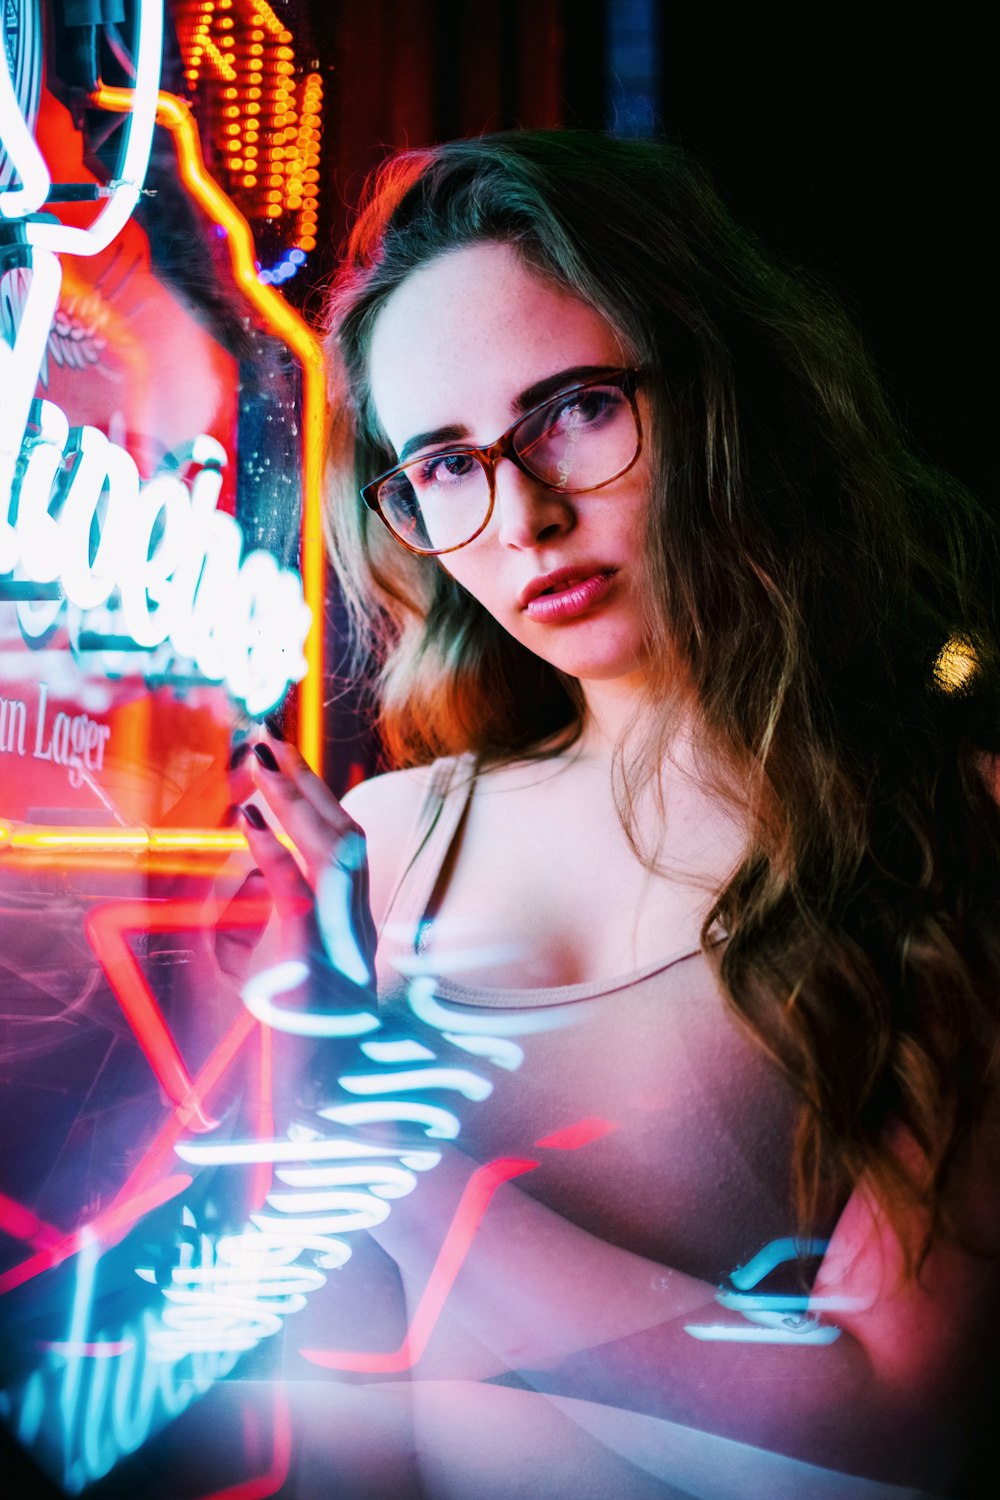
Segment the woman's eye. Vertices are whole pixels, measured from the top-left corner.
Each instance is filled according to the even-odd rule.
[[[472,476],[478,466],[476,459],[469,454],[457,453],[430,455],[414,468],[413,480],[417,489],[453,486]]]
[[[550,432],[568,432],[599,426],[613,416],[623,403],[622,393],[616,389],[597,388],[579,392],[556,401],[548,410],[547,427]]]

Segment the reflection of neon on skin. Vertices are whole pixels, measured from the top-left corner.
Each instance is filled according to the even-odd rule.
[[[750,1291],[780,1265],[803,1258],[822,1256],[828,1245],[827,1240],[784,1237],[770,1242],[748,1262],[731,1273],[730,1280],[739,1290],[735,1292],[719,1291],[715,1298],[721,1305],[741,1313],[753,1325],[685,1325],[685,1332],[702,1341],[828,1345],[839,1338],[841,1331],[838,1327],[820,1326],[817,1313],[822,1310],[845,1310],[859,1305],[855,1298],[812,1298],[800,1295],[754,1294]]]
[[[308,1249],[319,1253],[319,1264],[327,1268],[342,1265],[351,1255],[350,1247],[334,1236],[372,1229],[391,1212],[387,1200],[406,1196],[416,1185],[415,1171],[432,1167],[438,1153],[366,1151],[362,1143],[329,1142],[301,1127],[288,1142],[184,1143],[176,1148],[183,1159],[199,1164],[258,1164],[264,1160],[294,1163],[276,1174],[291,1191],[272,1190],[265,1200],[272,1213],[250,1212],[251,1228],[234,1238],[251,1263],[256,1254],[279,1247],[287,1264]],[[459,1133],[459,1120],[450,1110],[416,1101],[386,1099],[387,1092],[449,1089],[476,1100],[490,1095],[493,1084],[465,1068],[420,1067],[399,1072],[344,1075],[337,1081],[344,1090],[380,1095],[366,1103],[332,1106],[317,1112],[320,1118],[351,1126],[390,1121],[420,1123],[428,1134],[454,1139]],[[179,1340],[190,1339],[197,1348],[213,1347],[222,1338],[225,1348],[247,1348],[276,1332],[280,1324],[270,1306],[235,1296],[226,1279],[201,1278],[202,1285],[166,1293],[172,1302],[183,1302],[163,1316]],[[329,1035],[330,1016],[321,1013],[284,1010],[274,1005],[274,996],[298,990],[309,978],[308,964],[290,960],[260,974],[243,991],[247,1006],[260,1021],[308,1035]],[[412,1039],[359,1044],[372,1062],[435,1061],[435,1053]],[[354,884],[336,893],[340,905],[353,907]],[[400,1157],[401,1166],[390,1166],[382,1159],[387,1153]],[[361,1018],[375,1028],[381,1023],[367,1012]],[[356,1159],[363,1154],[376,1157],[374,1164]],[[354,1156],[346,1165],[329,1165],[333,1162]],[[234,1330],[233,1318],[244,1319]]]
[[[368,1041],[360,1044],[360,1050],[371,1060],[380,1064],[391,1064],[404,1062],[431,1061],[435,1059],[435,1053],[413,1039],[387,1042]]]
[[[779,1344],[810,1346],[826,1346],[839,1338],[841,1330],[835,1327],[810,1325],[801,1331],[790,1328],[747,1327],[739,1325],[685,1325],[685,1332],[700,1341]]]
[[[301,1350],[303,1357],[314,1364],[325,1368],[370,1373],[398,1373],[412,1368],[424,1353],[431,1334],[494,1194],[506,1181],[536,1168],[538,1161],[522,1159],[501,1159],[476,1169],[467,1183],[416,1308],[406,1336],[397,1350],[381,1353],[340,1350]]]
[[[595,1141],[620,1128],[618,1123],[596,1116],[586,1118],[560,1130],[549,1134],[537,1140],[534,1145],[549,1149],[564,1150],[576,1150]]]
[[[517,1043],[492,1036],[466,1035],[450,1032],[444,1032],[444,1039],[454,1046],[475,1056],[484,1058],[496,1066],[511,1071],[518,1070],[525,1056],[523,1050]]]
[[[348,833],[338,848],[336,860],[327,864],[320,874],[317,884],[316,916],[325,948],[334,967],[359,986],[369,988],[374,984],[374,974],[357,941],[355,925],[358,915],[355,909],[360,892],[359,884],[366,859],[365,839],[354,833]],[[355,920],[348,921],[334,920],[333,914],[348,912]]]
[[[283,1318],[304,1309],[307,1294],[324,1285],[326,1277],[314,1268],[291,1265],[298,1248],[273,1243],[255,1235],[252,1253],[248,1253],[245,1236],[225,1236],[215,1246],[207,1235],[200,1236],[200,1262],[194,1264],[194,1247],[188,1242],[181,1247],[182,1264],[172,1270],[171,1286],[163,1290],[169,1305],[162,1315],[164,1329],[157,1331],[153,1342],[158,1353],[175,1357],[197,1350],[243,1352],[281,1330]]]
[[[50,250],[89,257],[106,248],[121,231],[138,204],[149,161],[156,114],[161,65],[163,12],[162,0],[141,0],[136,14],[135,75],[130,114],[125,126],[126,137],[116,176],[110,185],[110,195],[102,210],[87,229],[36,221],[25,223],[25,236],[29,244]]]
[[[410,1070],[398,1073],[341,1075],[338,1080],[341,1087],[353,1094],[370,1094],[407,1092],[418,1089],[455,1091],[472,1101],[482,1101],[493,1092],[492,1084],[478,1075],[466,1069],[440,1067]]]
[[[277,1235],[301,1243],[306,1234],[323,1236],[357,1232],[377,1226],[388,1217],[390,1210],[388,1203],[375,1199],[369,1192],[354,1192],[344,1190],[338,1193],[309,1195],[327,1201],[332,1197],[338,1205],[333,1212],[317,1214],[307,1219],[291,1217],[283,1218],[261,1213],[251,1214],[251,1221],[266,1234]],[[282,1201],[283,1194],[275,1193],[268,1196],[268,1203],[277,1209],[279,1214],[292,1211]],[[301,1195],[290,1195],[297,1201]]]
[[[237,1165],[261,1162],[294,1162],[364,1157],[398,1157],[414,1170],[427,1170],[440,1162],[440,1153],[435,1151],[407,1151],[404,1158],[396,1148],[380,1147],[350,1140],[321,1138],[308,1141],[283,1140],[213,1143],[209,1141],[178,1143],[175,1148],[177,1155],[186,1162],[195,1165]]]
[[[243,988],[242,997],[247,1009],[263,1024],[288,1033],[309,1037],[342,1038],[356,1036],[379,1028],[381,1023],[368,1011],[341,1013],[283,1009],[274,1003],[275,997],[293,992],[309,980],[309,966],[300,960],[287,960],[257,974]]]
[[[823,1256],[828,1246],[828,1241],[821,1239],[797,1239],[790,1236],[773,1240],[744,1265],[736,1268],[728,1278],[739,1291],[749,1291],[780,1265],[792,1261]]]
[[[459,1135],[460,1123],[456,1115],[441,1107],[409,1101],[376,1101],[331,1107],[318,1111],[322,1117],[338,1124],[353,1126],[375,1123],[410,1122],[424,1126],[426,1134],[430,1137],[455,1140]]]
[[[778,1312],[789,1314],[797,1312],[830,1311],[853,1311],[865,1305],[863,1299],[836,1295],[825,1296],[743,1293],[721,1291],[716,1294],[716,1301],[727,1309],[746,1312]]]
[[[293,1188],[323,1188],[367,1183],[372,1193],[385,1198],[399,1198],[407,1195],[415,1188],[417,1180],[414,1172],[386,1163],[330,1167],[280,1168],[275,1174],[282,1183]],[[319,1201],[319,1195],[309,1195],[317,1208],[330,1206]],[[304,1195],[299,1206],[299,1211],[305,1207]]]
[[[411,1009],[416,1017],[437,1031],[464,1034],[481,1034],[489,1036],[509,1036],[542,1032],[574,1024],[570,1006],[554,1006],[510,1016],[492,1014],[487,1017],[465,1015],[458,1011],[445,1008],[437,999],[435,980],[428,975],[410,980],[407,998]]]
[[[387,1217],[390,1210],[383,1203],[381,1213],[370,1208],[369,1197],[376,1196],[374,1188],[368,1185],[366,1176],[353,1178],[354,1186],[365,1184],[367,1192],[344,1192],[344,1185],[323,1191],[315,1187],[303,1192],[286,1192],[276,1191],[268,1195],[267,1203],[281,1213],[292,1215],[309,1213],[321,1216],[304,1221],[308,1228],[333,1233],[372,1227]],[[393,1191],[395,1184],[389,1183],[390,1191],[376,1194],[384,1199],[403,1196],[415,1186],[415,1177],[404,1192]],[[340,1217],[321,1218],[323,1213],[331,1213]],[[268,1219],[266,1224],[271,1225],[279,1221]],[[282,1230],[287,1229],[287,1223],[281,1223]]]

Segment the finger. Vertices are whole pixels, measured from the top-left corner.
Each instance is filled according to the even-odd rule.
[[[302,921],[312,909],[312,892],[293,855],[281,842],[255,803],[251,802],[241,808],[242,824],[252,855],[265,878],[279,916],[283,922]]]
[[[306,802],[310,803],[318,815],[335,827],[357,830],[358,826],[342,806],[323,779],[310,768],[296,747],[281,740],[270,738],[262,743],[265,750],[269,750],[283,773],[296,788]],[[258,763],[266,766],[266,758],[261,760],[258,752]]]
[[[274,817],[299,850],[314,886],[322,872],[345,842],[353,843],[363,838],[362,832],[320,780],[284,746],[281,764],[270,746],[258,745],[253,759],[252,772],[256,790],[263,798]]]
[[[253,746],[249,740],[243,740],[234,747],[228,763],[228,775],[231,803],[233,807],[243,802],[253,794],[255,787],[251,766]]]
[[[374,1004],[373,971],[368,949],[361,950],[354,939],[351,910],[339,907],[330,919],[338,940],[331,946],[326,921],[320,919],[313,903],[312,892],[292,855],[284,848],[253,802],[242,810],[250,848],[266,876],[281,920],[279,928],[280,965],[254,977],[243,989],[244,1001],[262,1018],[265,1013],[271,1017],[270,1023],[292,1031],[310,1027],[309,1035],[341,1034],[336,1027],[370,1029],[374,1023],[369,1008]],[[280,993],[281,1007],[309,1014],[293,1022],[287,1014],[281,1022],[271,1009]],[[354,1012],[360,1005],[364,1010],[363,1018],[338,1015],[347,1006]]]
[[[232,898],[222,910],[214,930],[214,942],[217,966],[235,983],[242,986],[248,976],[251,957],[265,930],[269,893],[265,876],[261,869],[253,869]],[[260,917],[252,926],[245,926],[242,920],[243,910],[246,903],[259,910]]]

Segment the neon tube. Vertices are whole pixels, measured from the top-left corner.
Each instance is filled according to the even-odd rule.
[[[157,98],[156,120],[171,131],[175,142],[181,179],[207,216],[226,230],[234,280],[267,325],[293,351],[303,367],[303,480],[301,566],[304,597],[313,614],[304,649],[308,672],[300,687],[299,748],[310,767],[321,774],[323,742],[323,619],[325,577],[323,543],[322,486],[326,417],[325,369],[321,345],[308,326],[274,289],[258,282],[253,237],[246,219],[205,169],[196,123],[187,102],[175,95],[161,91]],[[132,90],[101,86],[92,97],[96,107],[123,113],[132,107]]]
[[[0,142],[12,168],[21,184],[20,188],[6,188],[0,192],[0,218],[16,219],[35,212],[44,205],[51,183],[47,167],[21,110],[7,64],[6,27],[6,3],[0,13],[0,51],[4,59],[0,63]]]
[[[110,184],[111,195],[91,225],[85,229],[39,221],[25,223],[25,239],[35,248],[90,257],[104,249],[115,239],[133,213],[141,194],[150,158],[157,107],[162,55],[163,13],[162,0],[140,0],[136,23],[137,36],[135,88],[128,91],[130,117],[126,126],[126,139],[120,160],[118,177]]]
[[[0,408],[0,574],[6,574],[15,566],[20,550],[15,530],[10,520],[10,504],[22,442],[30,411],[37,373],[43,362],[50,330],[56,313],[62,277],[58,257],[47,252],[38,252],[34,259],[31,278],[18,326],[11,345],[0,335],[0,389],[4,393]],[[28,380],[20,378],[20,371],[30,372]]]

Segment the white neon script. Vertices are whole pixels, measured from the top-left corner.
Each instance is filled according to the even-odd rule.
[[[227,453],[214,438],[198,435],[182,454],[169,455],[161,471],[144,483],[130,454],[92,426],[71,430],[65,413],[52,401],[32,401],[62,275],[56,256],[37,250],[23,312],[11,344],[0,337],[0,574],[40,584],[59,584],[67,602],[86,612],[117,600],[116,629],[144,650],[167,643],[209,681],[223,682],[253,715],[269,709],[306,670],[303,648],[310,620],[298,573],[281,567],[268,551],[243,552],[243,534],[237,522],[217,509]],[[193,475],[189,483],[180,475],[181,461]],[[54,616],[43,611],[45,629]]]
[[[171,1304],[157,1343],[176,1357],[193,1349],[244,1350],[279,1329],[282,1314],[297,1310],[289,1301],[277,1308],[233,1294],[241,1277],[253,1282],[264,1273],[278,1278],[318,1273],[296,1262],[310,1252],[315,1265],[329,1271],[345,1264],[353,1251],[343,1236],[374,1228],[388,1216],[391,1202],[413,1192],[420,1174],[438,1166],[442,1154],[431,1146],[378,1146],[362,1138],[325,1135],[325,1127],[299,1124],[283,1139],[240,1141],[183,1141],[174,1148],[184,1162],[202,1168],[271,1163],[281,1187],[267,1194],[266,1211],[252,1213],[250,1227],[211,1246],[206,1237],[199,1267],[179,1266],[166,1296]],[[316,1119],[348,1131],[385,1123],[419,1127],[429,1140],[456,1140],[461,1129],[456,1112],[418,1096],[452,1094],[480,1102],[492,1093],[493,1083],[470,1069],[441,1064],[435,1052],[413,1037],[358,1042],[367,1068],[338,1075],[337,1086],[349,1095],[370,1097],[318,1109]],[[362,1011],[351,1014],[347,1030],[337,1029],[337,1018],[321,1012],[291,1013],[271,1006],[278,1029],[340,1038],[382,1028],[378,1017]],[[456,1031],[445,1036],[451,1045],[509,1069],[519,1066],[524,1054],[512,1041],[480,1034],[468,1039]],[[284,991],[297,976],[289,964],[269,972],[268,999]],[[415,1010],[434,983],[425,976],[409,984],[409,1003]],[[521,1028],[530,1031],[536,1018],[524,1013]],[[446,1023],[454,1027],[458,1017],[447,1011]]]
[[[149,161],[156,116],[162,57],[163,0],[142,0],[137,9],[133,47],[136,63],[133,104],[124,127],[125,136],[116,173],[104,194],[104,205],[94,221],[86,228],[65,225],[50,217],[27,218],[45,203],[51,184],[51,175],[25,121],[6,63],[7,45],[0,46],[0,148],[8,158],[22,186],[0,193],[0,219],[24,219],[24,240],[38,250],[92,256],[107,247],[123,228],[134,210],[142,190]],[[0,28],[6,29],[6,7],[0,7]]]
[[[48,1355],[44,1367],[34,1370],[20,1388],[0,1394],[0,1412],[22,1444],[31,1450],[68,1493],[75,1494],[108,1473],[123,1456],[134,1452],[158,1429],[177,1416],[235,1366],[237,1354],[216,1349],[169,1352],[160,1347],[158,1337],[163,1328],[151,1310],[110,1337],[105,1329],[95,1334],[91,1330],[99,1246],[96,1241],[80,1250],[67,1341]]]
[[[744,1265],[737,1267],[728,1277],[734,1290],[722,1289],[716,1293],[716,1300],[723,1308],[740,1313],[748,1322],[741,1324],[683,1325],[687,1334],[703,1342],[788,1344],[805,1346],[828,1345],[839,1339],[841,1331],[836,1325],[820,1323],[820,1314],[857,1309],[861,1304],[857,1298],[834,1295],[818,1296],[780,1292],[760,1293],[753,1290],[780,1265],[797,1262],[804,1257],[820,1257],[829,1244],[825,1240],[784,1237],[768,1243]]]

